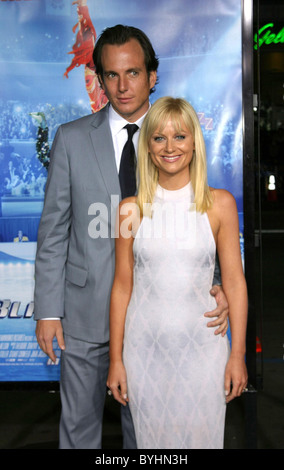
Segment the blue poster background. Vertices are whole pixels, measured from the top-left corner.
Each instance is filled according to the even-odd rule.
[[[77,7],[68,0],[5,0],[0,2],[0,90],[0,346],[0,381],[51,381],[59,379],[59,361],[53,366],[38,348],[34,332],[35,324],[33,317],[34,263],[38,225],[42,208],[47,171],[40,160],[37,148],[39,124],[44,120],[49,129],[45,149],[48,153],[58,125],[90,113],[91,109],[85,81],[84,65],[73,68],[66,78],[64,74],[73,57],[69,54],[76,39]],[[189,100],[198,112],[207,145],[209,185],[225,188],[232,192],[237,201],[240,223],[240,242],[243,250],[243,221],[242,74],[241,1],[230,0],[146,0],[142,2],[123,0],[88,0],[89,15],[98,36],[105,27],[121,23],[139,27],[149,36],[160,60],[158,85],[150,100],[166,95],[180,96]]]

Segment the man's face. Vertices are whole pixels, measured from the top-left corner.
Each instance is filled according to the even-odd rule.
[[[103,70],[103,75],[101,78],[102,86],[111,104],[118,114],[130,122],[134,122],[147,112],[149,105],[149,97],[150,89],[155,85],[157,77],[156,72],[150,72],[149,77],[146,69],[143,50],[138,41],[134,39],[133,39],[122,45],[111,45],[107,44],[103,46],[101,59]]]

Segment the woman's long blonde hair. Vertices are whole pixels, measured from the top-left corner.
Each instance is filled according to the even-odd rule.
[[[202,213],[207,211],[212,206],[212,196],[207,181],[207,175],[206,152],[204,139],[198,117],[192,106],[185,100],[181,98],[164,97],[159,99],[152,105],[145,118],[141,129],[138,146],[138,188],[137,203],[142,215],[150,215],[145,213],[145,208],[152,204],[158,183],[158,170],[152,161],[149,151],[149,143],[151,137],[158,128],[161,133],[170,118],[178,133],[181,129],[182,121],[188,130],[189,129],[194,139],[195,149],[192,160],[190,164],[190,178],[195,197],[196,210]]]

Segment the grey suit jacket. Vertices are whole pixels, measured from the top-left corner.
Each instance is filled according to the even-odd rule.
[[[112,140],[108,119],[108,105],[99,112],[60,126],[58,130],[51,149],[51,159],[45,193],[45,201],[38,233],[38,239],[35,272],[34,320],[51,317],[61,317],[64,332],[76,338],[91,342],[103,343],[109,340],[109,302],[114,272],[114,238],[111,232],[111,223],[115,218],[116,208],[121,196]]]

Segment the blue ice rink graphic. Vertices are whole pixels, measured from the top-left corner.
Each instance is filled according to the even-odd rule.
[[[45,354],[39,348],[35,334],[35,324],[33,317],[34,263],[36,243],[0,243],[0,303],[1,307],[0,314],[0,381],[55,381],[59,379],[59,365],[52,365]],[[57,351],[58,358],[61,351]]]
[[[34,266],[37,234],[43,203],[47,172],[40,157],[43,148],[51,147],[58,125],[92,113],[85,74],[85,64],[81,63],[69,72],[67,79],[64,75],[73,58],[72,52],[78,29],[77,5],[71,0],[0,1],[0,87],[3,92],[0,98],[0,359],[0,381],[51,381],[59,379],[59,365],[49,365],[47,359],[37,345],[33,316]],[[97,36],[106,28],[118,24],[128,24],[142,29],[149,37],[159,58],[158,83],[154,94],[149,97],[152,102],[164,95],[184,97],[192,104],[198,113],[206,144],[208,164],[208,178],[210,186],[228,189],[236,198],[240,222],[240,239],[243,256],[243,204],[242,53],[242,2],[234,0],[145,0],[141,2],[130,2],[126,0],[87,0],[88,12]],[[44,137],[39,124],[43,114],[49,137]],[[19,230],[29,239],[26,243],[15,243]]]

